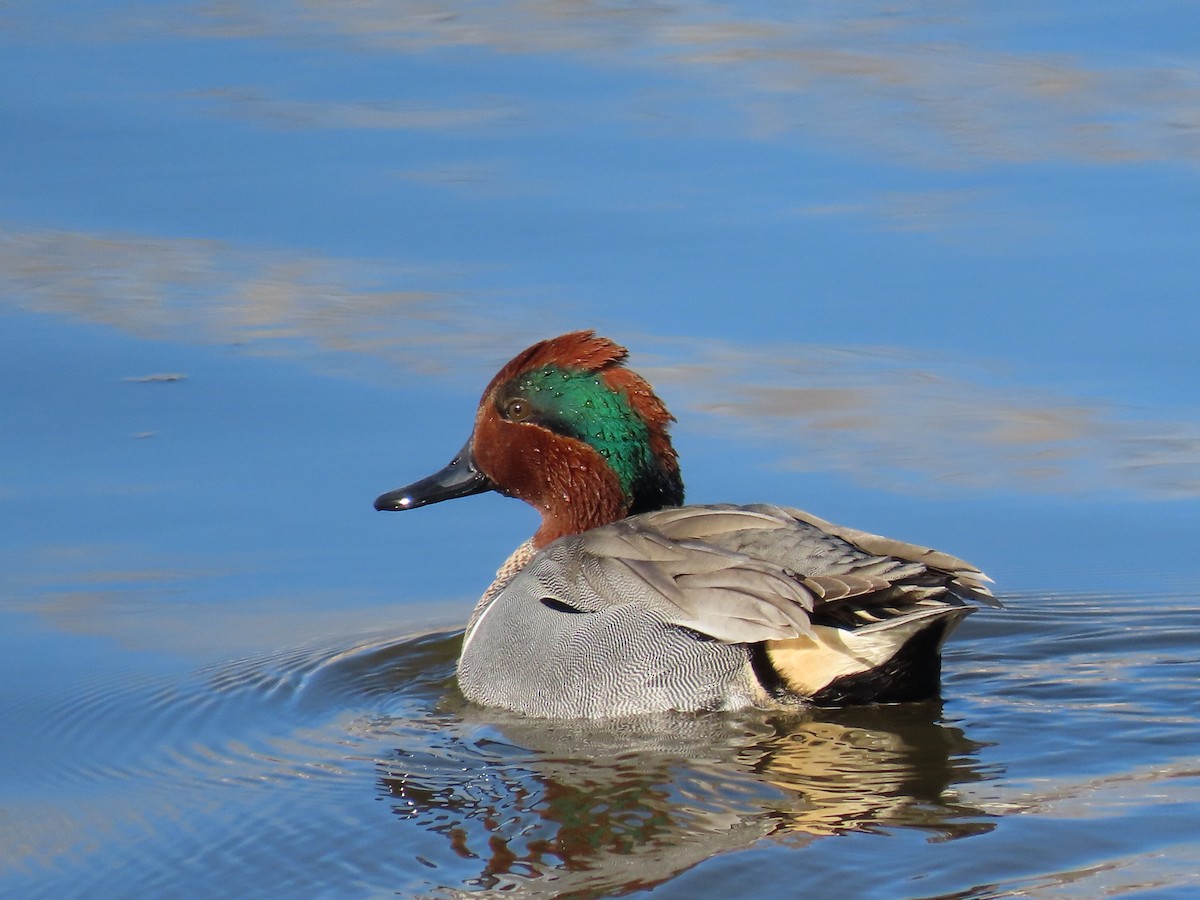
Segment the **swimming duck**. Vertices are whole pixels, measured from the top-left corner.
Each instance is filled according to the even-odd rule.
[[[375,499],[376,510],[406,510],[491,490],[522,499],[541,512],[540,528],[507,559],[469,617],[458,665],[458,685],[469,700],[538,717],[599,718],[658,712],[912,701],[938,695],[943,641],[978,602],[994,605],[985,575],[968,563],[938,551],[835,525],[797,509],[770,505],[684,505],[684,487],[667,426],[675,419],[645,380],[624,365],[627,349],[588,330],[536,342],[501,368],[482,394],[471,437],[445,469]]]

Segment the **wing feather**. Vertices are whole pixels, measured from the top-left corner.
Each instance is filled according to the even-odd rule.
[[[993,602],[982,571],[948,554],[835,525],[799,510],[769,506],[743,507],[720,505],[673,508],[647,513],[556,542],[543,553],[555,557],[565,578],[554,580],[566,587],[556,599],[582,611],[623,603],[637,603],[667,624],[690,629],[722,642],[741,643],[784,640],[812,635],[814,624],[867,632],[886,628],[889,621],[934,615],[970,600]]]

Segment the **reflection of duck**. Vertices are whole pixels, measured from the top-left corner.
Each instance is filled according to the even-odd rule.
[[[602,722],[534,720],[497,711],[463,711],[471,718],[406,737],[405,748],[379,764],[380,784],[397,815],[442,837],[441,849],[416,840],[429,865],[460,872],[471,886],[514,892],[516,896],[606,896],[651,887],[717,854],[746,848],[771,835],[793,841],[882,828],[918,828],[947,840],[991,830],[987,815],[956,796],[953,787],[982,779],[976,745],[959,730],[939,724],[937,703],[820,712],[815,719],[765,713],[669,715]]]
[[[981,812],[957,801],[949,788],[955,784],[977,781],[982,777],[973,754],[978,745],[966,739],[959,729],[938,724],[940,703],[828,710],[768,743],[753,768],[769,782],[781,788],[800,803],[779,806],[783,812],[779,831],[809,835],[837,834],[886,826],[925,828],[949,837],[960,837],[991,830],[991,823],[979,821]]]
[[[477,606],[467,627],[457,677],[470,700],[544,717],[602,717],[668,710],[728,709],[812,701],[824,705],[928,698],[939,689],[941,643],[976,601],[991,602],[982,572],[959,559],[928,549],[833,525],[801,511],[773,506],[685,506],[677,457],[666,431],[671,416],[647,383],[624,366],[625,349],[590,332],[575,332],[533,345],[503,367],[483,393],[471,438],[448,467],[423,480],[377,498],[376,509],[401,510],[493,489],[523,499],[542,512],[542,526],[508,560]]]

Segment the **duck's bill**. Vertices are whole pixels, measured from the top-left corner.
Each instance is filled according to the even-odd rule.
[[[419,481],[381,495],[375,500],[374,508],[381,511],[406,510],[444,501],[498,489],[495,484],[476,467],[470,440],[457,456],[443,469]]]

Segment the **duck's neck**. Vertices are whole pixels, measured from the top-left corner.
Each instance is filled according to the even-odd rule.
[[[537,550],[563,536],[581,533],[625,518],[630,513],[630,505],[617,475],[609,466],[598,464],[598,454],[588,446],[559,446],[554,449],[560,456],[555,465],[547,466],[544,472],[545,482],[535,504],[541,513],[543,521],[531,541]]]
[[[531,541],[538,550],[560,537],[580,533],[618,521],[631,515],[683,504],[683,484],[674,457],[664,464],[652,453],[645,454],[650,463],[641,467],[632,478],[620,476],[593,447],[576,445],[570,448],[557,448],[563,456],[556,465],[547,467],[545,485],[536,504],[542,514],[542,522]]]

